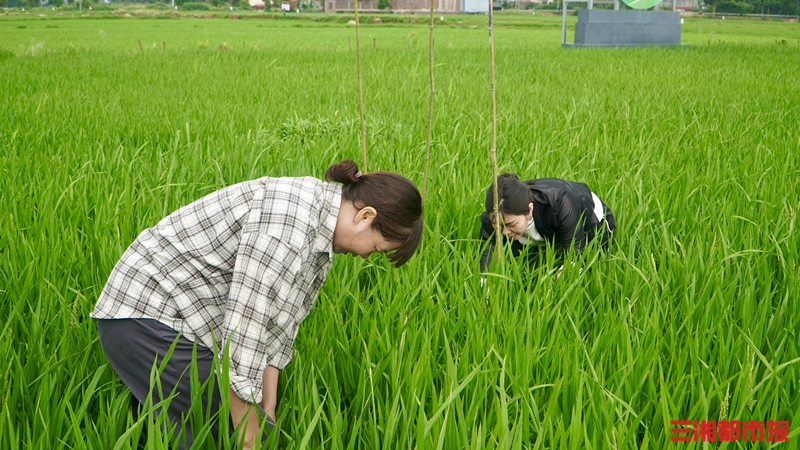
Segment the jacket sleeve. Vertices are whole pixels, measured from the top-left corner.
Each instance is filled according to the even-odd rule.
[[[576,253],[581,253],[586,244],[586,236],[584,231],[585,215],[585,211],[581,208],[577,199],[571,193],[567,192],[561,198],[560,206],[556,212],[557,232],[554,241],[554,245],[566,251],[572,246],[574,240],[574,249]]]
[[[482,252],[480,258],[480,272],[484,273],[491,262],[495,248],[494,230],[492,226],[489,216],[486,212],[483,212],[481,216],[481,222],[480,237],[482,241]]]

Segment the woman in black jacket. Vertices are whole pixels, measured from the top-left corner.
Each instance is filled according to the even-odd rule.
[[[564,251],[572,248],[579,254],[589,241],[598,237],[603,248],[607,249],[612,242],[615,228],[615,220],[612,210],[595,195],[586,184],[553,178],[533,179],[522,182],[514,173],[503,173],[498,179],[498,206],[504,242],[511,239],[514,256],[518,255],[524,247],[551,244],[554,248]],[[481,216],[481,239],[487,241],[480,260],[480,269],[483,273],[489,264],[495,248],[493,210],[493,187],[489,186],[485,203],[486,210]]]

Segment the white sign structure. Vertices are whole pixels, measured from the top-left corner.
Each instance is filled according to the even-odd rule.
[[[490,0],[462,0],[462,11],[469,13],[488,12],[490,5]]]

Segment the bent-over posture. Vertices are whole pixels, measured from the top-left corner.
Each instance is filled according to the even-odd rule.
[[[293,344],[300,323],[310,311],[331,266],[333,253],[345,253],[365,258],[375,252],[385,253],[397,268],[406,263],[416,251],[422,237],[422,199],[416,187],[407,179],[392,172],[361,173],[353,161],[345,160],[326,170],[327,183],[313,178],[262,178],[221,189],[176,211],[151,228],[144,230],[124,253],[111,274],[90,317],[98,319],[99,339],[110,363],[137,400],[143,404],[151,390],[150,375],[154,360],[159,366],[174,341],[176,346],[160,378],[164,398],[177,391],[166,412],[177,425],[176,435],[181,429],[181,416],[188,416],[191,405],[189,364],[196,344],[200,384],[210,377],[215,356],[229,363],[230,397],[230,419],[235,428],[247,418],[239,437],[248,448],[259,433],[259,416],[266,417],[271,429],[275,416],[278,373],[291,361]],[[203,398],[203,410],[219,411],[220,393],[216,388],[210,398]],[[185,449],[192,446],[192,429],[186,429]],[[153,388],[153,404],[161,399]],[[211,431],[217,441],[218,422]],[[228,355],[222,353],[229,342]]]
[[[572,248],[580,253],[588,242],[600,236],[602,248],[609,248],[616,226],[613,212],[586,184],[554,178],[533,179],[522,182],[514,173],[503,173],[498,179],[498,211],[501,216],[501,224],[504,241],[512,240],[512,250],[516,256],[527,246],[534,250],[540,246],[548,244],[562,251]],[[495,249],[493,207],[493,187],[490,186],[486,195],[485,210],[481,216],[481,240],[486,241],[480,260],[480,271],[484,273],[491,260]]]

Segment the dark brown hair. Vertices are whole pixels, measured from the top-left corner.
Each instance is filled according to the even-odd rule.
[[[529,211],[529,205],[532,201],[531,194],[529,186],[520,181],[516,174],[505,172],[498,177],[498,212],[502,214],[523,215],[527,215]],[[485,203],[486,212],[491,218],[493,215],[493,186],[490,185],[487,192]]]
[[[359,209],[369,206],[375,208],[377,214],[372,226],[388,241],[401,243],[400,248],[386,255],[395,267],[400,267],[412,257],[421,241],[423,230],[423,208],[421,195],[416,187],[410,180],[396,173],[379,171],[361,174],[356,163],[348,158],[329,167],[325,173],[325,179],[343,184],[343,197]]]

